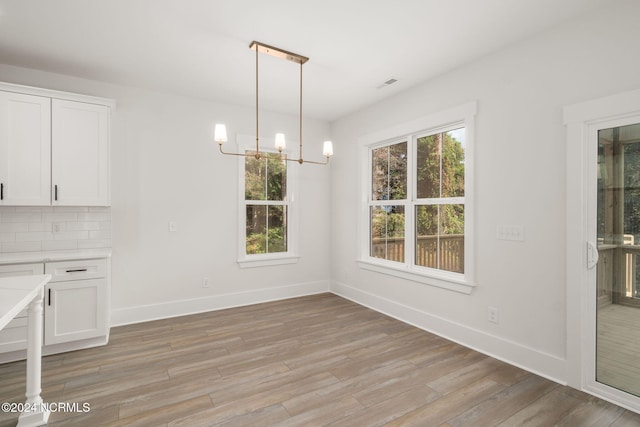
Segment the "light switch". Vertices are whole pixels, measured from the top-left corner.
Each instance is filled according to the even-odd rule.
[[[169,221],[168,228],[169,228],[169,232],[177,232],[177,222],[173,221]]]

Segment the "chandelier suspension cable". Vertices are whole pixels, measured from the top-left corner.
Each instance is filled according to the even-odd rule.
[[[299,100],[299,157],[298,161],[301,165],[303,163],[302,142],[302,74],[303,64],[304,63],[300,62],[300,82],[299,89],[300,87]]]
[[[259,58],[259,50],[256,45],[256,65],[255,69],[256,77],[256,82],[255,86],[256,90],[256,145],[256,151],[255,153],[256,159],[260,159],[259,150],[259,105],[258,101],[259,97],[259,68],[258,64]]]

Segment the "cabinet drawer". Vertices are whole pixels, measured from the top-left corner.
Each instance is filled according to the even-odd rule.
[[[107,264],[105,259],[93,259],[91,260],[65,261],[57,262],[47,262],[45,265],[45,274],[51,274],[52,278],[50,282],[54,282],[80,280],[101,278],[106,277]]]
[[[6,277],[19,276],[32,275],[43,274],[44,272],[43,263],[33,263],[31,264],[2,265],[0,265],[0,277]]]

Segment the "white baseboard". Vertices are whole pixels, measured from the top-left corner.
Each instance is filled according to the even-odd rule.
[[[331,283],[330,292],[382,313],[480,352],[497,359],[526,370],[561,384],[566,385],[567,360],[488,333],[465,325],[460,324],[364,291],[336,281]]]
[[[329,291],[329,281],[327,280],[257,290],[217,295],[200,298],[182,300],[116,309],[111,310],[111,326],[118,326],[186,315],[236,307],[271,301],[322,293]]]

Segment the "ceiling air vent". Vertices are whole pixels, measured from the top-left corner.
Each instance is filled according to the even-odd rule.
[[[380,89],[388,86],[397,82],[398,80],[394,78],[390,78],[384,82],[378,86],[377,85],[377,89]]]

